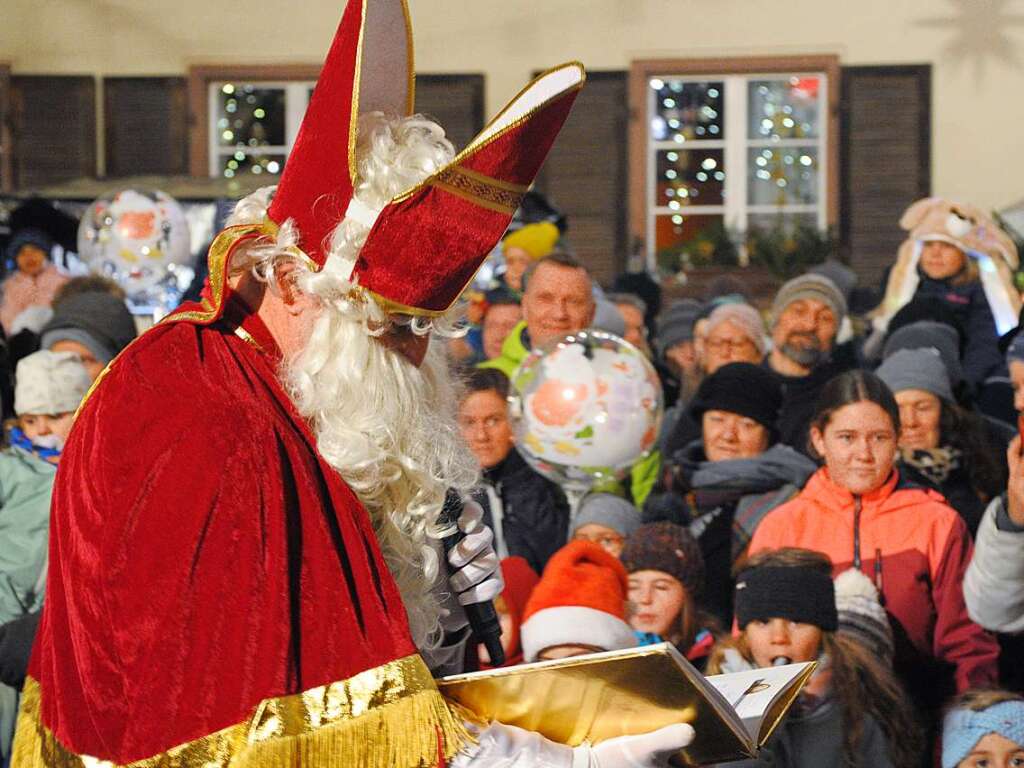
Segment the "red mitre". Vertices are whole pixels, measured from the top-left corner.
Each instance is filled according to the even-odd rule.
[[[411,116],[414,103],[414,76],[411,29],[405,0],[350,0],[324,65],[264,224],[230,228],[222,232],[211,251],[210,274],[214,297],[211,320],[219,317],[220,293],[230,252],[243,240],[275,234],[286,221],[292,221],[299,235],[300,255],[314,271],[325,266],[331,232],[348,215],[371,227],[351,277],[387,311],[432,317],[446,312],[455,302],[508,227],[520,201],[537,174],[586,78],[582,65],[569,62],[538,77],[507,105],[453,161],[414,187],[399,194],[378,212],[352,198],[357,169],[355,152],[359,114],[372,111]]]

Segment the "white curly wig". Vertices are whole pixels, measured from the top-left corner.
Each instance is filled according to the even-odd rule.
[[[311,270],[288,249],[298,243],[295,229],[290,220],[280,227],[276,240],[241,250],[230,265],[233,274],[249,271],[272,287],[275,271],[287,260],[297,261],[297,288],[316,297],[322,307],[305,348],[294,360],[285,362],[282,378],[300,413],[312,423],[320,452],[355,492],[369,512],[385,558],[402,594],[414,640],[422,650],[437,646],[440,639],[441,596],[431,586],[440,577],[436,521],[448,487],[466,491],[477,481],[477,464],[461,439],[455,421],[456,396],[443,345],[432,342],[420,368],[373,339],[396,324],[409,325],[414,333],[452,336],[461,332],[453,315],[430,319],[389,314],[359,290],[351,272],[370,228],[348,217],[332,231],[326,263],[319,273]],[[373,112],[360,120],[357,148],[358,173],[354,196],[371,209],[381,209],[390,199],[447,164],[455,154],[441,127],[421,117],[391,118]],[[263,222],[274,187],[264,187],[238,203],[227,225]]]

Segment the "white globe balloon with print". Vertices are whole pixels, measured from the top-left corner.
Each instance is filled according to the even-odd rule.
[[[615,335],[595,329],[567,335],[531,352],[513,375],[510,410],[518,449],[531,466],[550,479],[564,487],[584,490],[602,481],[623,479],[633,464],[648,455],[655,446],[663,414],[663,400],[660,382],[652,365],[638,349]]]
[[[100,197],[92,203],[81,220],[78,233],[79,254],[91,271],[110,277],[123,287],[129,299],[135,302],[162,302],[164,291],[177,288],[179,270],[191,268],[189,227],[184,210],[175,199],[160,191],[151,192],[128,189],[111,196]]]

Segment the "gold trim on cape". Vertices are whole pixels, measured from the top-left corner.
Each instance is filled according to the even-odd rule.
[[[261,702],[246,721],[124,766],[67,750],[40,720],[41,687],[31,676],[26,680],[14,740],[12,768],[235,768],[285,768],[327,765],[373,768],[432,767],[438,765],[440,737],[446,761],[455,755],[471,738],[460,719],[449,709],[420,655],[414,654],[360,673],[346,680]]]

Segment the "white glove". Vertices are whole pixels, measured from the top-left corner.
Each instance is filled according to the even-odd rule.
[[[500,594],[504,587],[498,557],[493,548],[493,532],[483,522],[483,510],[476,502],[466,501],[458,523],[461,530],[466,534],[465,538],[448,553],[448,561],[455,570],[449,577],[450,588],[458,594],[458,604],[468,605],[492,600]]]
[[[470,723],[465,723],[477,742],[468,744],[448,764],[450,768],[575,768],[573,748],[553,742],[537,733],[496,722],[482,728]]]
[[[492,721],[489,726],[482,729],[469,723],[465,724],[476,738],[476,743],[467,745],[449,764],[453,768],[658,768],[667,766],[669,757],[693,741],[694,732],[691,726],[683,724],[671,725],[650,733],[611,739],[594,747],[587,745],[572,748],[553,742],[534,732]]]
[[[575,748],[573,767],[586,766],[590,768],[657,768],[668,765],[669,758],[674,754],[691,743],[695,734],[694,730],[689,724],[674,724],[649,733],[613,738],[594,746],[583,745]],[[583,761],[583,757],[589,757],[588,763]]]

